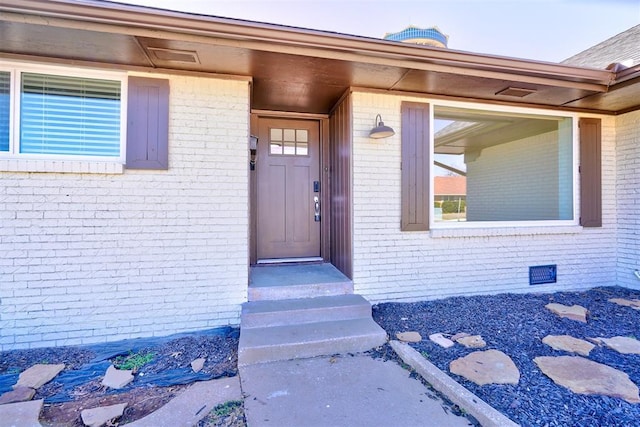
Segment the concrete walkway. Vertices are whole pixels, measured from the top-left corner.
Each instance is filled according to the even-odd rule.
[[[322,427],[348,426],[352,427],[399,426],[470,426],[468,419],[450,414],[438,398],[418,380],[409,377],[409,372],[393,362],[385,362],[362,355],[353,356],[321,357],[251,365],[240,368],[241,383],[244,395],[245,416],[249,427],[274,426],[282,427],[291,426]]]

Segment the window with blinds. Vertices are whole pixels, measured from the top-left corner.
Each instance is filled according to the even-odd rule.
[[[10,133],[10,79],[11,76],[9,72],[0,72],[0,152],[5,152],[9,151]]]
[[[117,81],[32,73],[22,73],[21,78],[20,111],[20,130],[19,153],[116,157],[120,156],[120,136],[121,82]],[[0,76],[0,95],[3,89]],[[0,112],[0,121],[5,118]],[[0,139],[0,151],[3,146]]]

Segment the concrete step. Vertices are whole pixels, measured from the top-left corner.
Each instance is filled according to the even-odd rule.
[[[384,344],[387,340],[386,332],[370,318],[364,318],[258,328],[241,328],[238,357],[238,366],[244,366],[259,363],[312,357],[342,353],[352,353],[366,351]]]
[[[250,328],[312,323],[325,321],[367,318],[371,318],[371,305],[363,296],[352,294],[347,295],[327,296],[312,298],[281,300],[268,300],[248,302],[242,305],[241,328]]]

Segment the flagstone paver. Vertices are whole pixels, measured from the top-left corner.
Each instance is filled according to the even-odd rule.
[[[195,425],[210,412],[217,405],[230,401],[242,399],[239,376],[232,377],[194,383],[158,410],[143,418],[126,425],[129,427],[156,427],[160,426],[183,427],[190,427]]]
[[[579,305],[566,306],[566,305],[555,303],[548,303],[545,307],[552,312],[560,317],[569,319],[585,323],[588,323],[586,318],[588,311],[586,308]]]
[[[628,337],[618,336],[608,338],[597,338],[597,340],[601,342],[606,346],[622,354],[640,354],[640,341],[634,338]]]
[[[37,389],[50,381],[54,378],[65,368],[65,364],[37,364],[20,373],[17,384],[13,388],[22,387],[27,387]]]
[[[403,342],[417,343],[422,341],[422,336],[417,332],[413,331],[410,331],[406,332],[401,332],[396,334],[397,339]]]
[[[449,366],[450,371],[455,374],[460,375],[479,385],[494,384],[518,384],[520,376],[520,372],[510,357],[501,351],[493,349],[484,351],[477,351],[451,362]]]
[[[454,334],[451,338],[452,341],[456,341],[456,343],[458,339],[471,336],[471,334],[464,332],[461,332]]]
[[[42,427],[38,420],[43,406],[43,399],[33,401],[14,403],[0,405],[0,427]]]
[[[102,381],[102,385],[115,389],[119,389],[124,387],[134,380],[134,377],[131,370],[119,370],[112,365],[107,369],[104,377]]]
[[[444,348],[449,348],[455,345],[455,343],[449,339],[445,337],[444,337],[442,333],[437,333],[429,335],[429,339],[433,342],[439,345]]]
[[[468,336],[459,338],[455,341],[460,344],[468,348],[481,348],[486,347],[486,343],[483,338],[479,335],[474,335],[472,336]]]
[[[619,305],[624,306],[630,307],[636,310],[640,310],[640,299],[633,299],[617,298],[613,298],[608,300],[608,301]]]
[[[631,403],[640,403],[639,388],[631,381],[626,373],[605,365],[577,356],[563,356],[555,357],[545,356],[535,358],[534,361],[541,371],[556,383],[569,389],[575,393],[588,395],[595,394],[621,398]]]
[[[112,421],[122,416],[127,405],[127,402],[113,405],[82,410],[81,414],[81,418],[85,426],[92,427],[100,427],[108,425],[113,425]]]
[[[567,335],[549,335],[543,338],[542,342],[556,350],[565,351],[579,354],[583,356],[588,356],[590,352],[595,346],[595,345],[587,341]]]
[[[19,386],[10,391],[5,393],[0,396],[0,405],[11,403],[22,402],[31,400],[35,394],[35,390],[29,387]]]
[[[206,361],[206,358],[199,358],[194,360],[193,360],[190,365],[193,371],[196,373],[200,372],[203,368]]]

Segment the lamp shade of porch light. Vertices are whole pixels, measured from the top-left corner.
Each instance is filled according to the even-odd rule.
[[[389,137],[394,135],[395,131],[390,127],[385,125],[381,118],[379,113],[376,117],[376,126],[370,131],[369,136],[371,138],[377,139]]]

